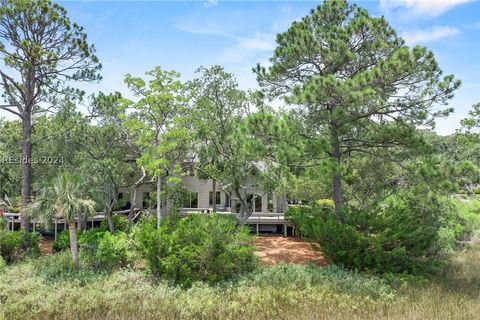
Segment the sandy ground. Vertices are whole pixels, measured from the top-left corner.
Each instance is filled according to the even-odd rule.
[[[53,237],[46,237],[41,240],[40,241],[39,245],[42,255],[48,255],[52,253],[52,245],[54,240]]]
[[[289,263],[302,264],[313,263],[319,265],[327,265],[328,261],[318,247],[301,239],[292,237],[272,236],[260,236],[256,241],[257,250],[255,253],[260,259],[263,264],[276,264],[282,262]]]

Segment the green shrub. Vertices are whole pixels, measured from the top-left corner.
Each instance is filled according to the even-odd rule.
[[[127,231],[128,225],[128,218],[127,216],[119,215],[113,215],[113,216],[114,225],[116,233],[118,231],[123,232]],[[109,230],[108,224],[108,220],[103,220],[100,225],[99,229],[105,231]]]
[[[93,229],[82,234],[79,240],[81,253],[91,267],[98,269],[109,270],[128,266],[134,259],[134,255],[127,234],[123,232],[119,232],[112,234],[108,231],[104,231]]]
[[[463,199],[461,198],[453,200],[453,203],[458,210],[461,221],[461,230],[456,230],[458,231],[456,235],[459,240],[466,242],[476,239],[473,238],[480,238],[480,201],[476,199],[467,197]]]
[[[15,261],[19,259],[19,256],[21,252],[22,237],[20,232],[16,232],[4,230],[0,230],[0,254],[6,262],[10,263]]]
[[[6,265],[6,263],[2,256],[0,256],[0,273],[5,269]]]
[[[67,230],[63,230],[57,234],[57,239],[53,242],[52,247],[52,251],[55,252],[60,252],[66,250],[70,248],[70,242],[69,231]]]
[[[316,201],[315,200],[315,205],[322,207],[328,208],[330,209],[334,209],[334,201],[330,199],[320,199]]]
[[[430,193],[416,194],[412,192],[407,192],[389,198],[377,208],[368,212],[354,210],[344,211],[344,222],[337,219],[331,210],[321,208],[316,205],[312,208],[304,207],[294,207],[288,210],[286,216],[294,222],[301,231],[308,237],[319,243],[330,260],[351,269],[366,270],[381,273],[395,273],[426,274],[438,271],[443,264],[438,257],[441,252],[456,240],[446,228],[454,228],[455,212],[449,202]]]
[[[16,262],[22,258],[28,256],[37,256],[40,252],[38,244],[41,237],[38,233],[25,233],[14,231],[0,230],[0,254],[7,263],[11,263]]]
[[[57,240],[52,244],[52,252],[58,252],[63,251],[70,248],[70,241],[68,229],[60,232],[57,236]],[[90,229],[78,235],[79,239],[91,237],[95,234],[99,232],[104,232],[109,230],[107,221],[103,220],[98,228]],[[128,227],[128,218],[124,216],[114,215],[113,218],[115,227],[117,232],[125,232]]]
[[[254,254],[254,248],[251,244],[252,239],[247,228],[243,227],[237,227],[235,218],[230,216],[223,216],[218,214],[206,215],[195,214],[174,222],[166,220],[158,231],[152,221],[148,221],[137,226],[134,230],[135,237],[140,250],[146,259],[149,267],[154,275],[162,275],[182,285],[188,286],[197,281],[203,281],[213,283],[225,280],[252,270],[256,267],[257,260]]]

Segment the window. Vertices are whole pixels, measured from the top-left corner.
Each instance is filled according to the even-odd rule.
[[[247,205],[251,208],[256,212],[262,212],[262,198],[260,195],[248,194],[247,195]]]
[[[198,208],[198,193],[194,192],[191,192],[186,198],[183,204],[183,207],[186,208]]]
[[[216,205],[220,205],[221,204],[221,200],[220,191],[217,191],[215,197],[216,202],[215,200]],[[213,206],[213,192],[211,192],[213,191],[209,192],[209,206]]]
[[[257,195],[256,199],[255,197],[255,212],[262,212],[262,197],[260,195]]]

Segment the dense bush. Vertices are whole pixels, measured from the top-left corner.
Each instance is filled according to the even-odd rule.
[[[133,247],[126,233],[124,232],[118,232],[113,234],[108,231],[103,231],[96,229],[92,229],[82,234],[79,238],[80,252],[81,254],[89,265],[97,269],[110,270],[114,268],[119,268],[127,266],[134,261],[134,256]]]
[[[57,240],[53,242],[52,248],[53,252],[59,252],[70,248],[70,241],[68,229],[63,231],[59,232],[57,236]],[[79,240],[86,237],[89,237],[96,233],[100,232],[104,232],[109,230],[107,221],[103,220],[98,228],[90,229],[78,235]],[[113,218],[115,227],[117,232],[125,232],[128,227],[128,218],[124,216],[114,215]]]
[[[462,220],[461,229],[457,234],[460,233],[460,240],[463,242],[477,241],[480,240],[480,201],[476,199],[467,197],[463,198],[454,199],[453,202],[459,212],[459,216]]]
[[[115,231],[119,231],[123,232],[127,231],[128,225],[128,217],[121,215],[113,215],[113,219],[114,223]],[[103,220],[101,223],[99,228],[104,231],[110,230],[109,229],[107,220]]]
[[[0,272],[2,272],[6,266],[6,263],[2,256],[0,256]]]
[[[444,233],[449,228],[454,228],[455,211],[448,202],[429,193],[425,193],[421,195],[407,192],[389,198],[377,208],[369,212],[350,210],[345,212],[343,222],[336,219],[332,211],[315,206],[311,208],[298,206],[289,209],[287,215],[305,235],[320,243],[328,258],[334,262],[353,269],[366,270],[381,273],[406,273],[417,274],[435,272],[442,264],[438,258],[443,249],[454,241],[455,237]]]
[[[52,247],[52,251],[54,252],[58,252],[66,250],[70,248],[70,239],[68,230],[63,230],[57,234],[57,239],[53,242]]]
[[[214,214],[212,215],[191,215],[183,219],[172,221],[166,219],[159,230],[156,229],[154,221],[147,221],[137,226],[134,230],[135,238],[140,250],[146,259],[149,267],[153,274],[162,275],[175,282],[187,286],[196,281],[204,281],[210,283],[218,282],[244,273],[253,270],[257,262],[252,244],[252,239],[247,228],[236,226],[236,218]]]
[[[38,243],[39,245],[40,235],[37,233],[25,233],[13,231],[0,230],[0,254],[7,263],[12,263],[17,261],[26,256],[34,256],[40,254]]]
[[[0,214],[0,230],[5,230],[6,228],[6,218],[2,216],[1,211]]]

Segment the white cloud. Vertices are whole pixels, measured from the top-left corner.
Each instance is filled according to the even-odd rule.
[[[439,26],[428,29],[404,32],[401,35],[406,41],[409,45],[418,43],[422,43],[431,42],[445,38],[454,36],[460,33],[459,29],[447,26]]]
[[[271,34],[267,34],[263,33],[261,34],[256,34],[255,36],[247,38],[239,38],[239,47],[242,48],[251,50],[264,51],[268,51],[272,50],[275,46],[275,36]]]
[[[275,42],[275,35],[267,33],[258,33],[251,37],[237,37],[237,42],[235,46],[224,51],[222,56],[222,60],[227,62],[231,62],[238,63],[258,55],[260,53],[264,53],[269,51],[273,51],[276,45]]]
[[[381,10],[385,13],[397,9],[406,8],[410,13],[418,16],[419,15],[434,16],[432,17],[438,16],[458,5],[472,1],[473,0],[380,0],[380,6]]]
[[[208,8],[211,7],[218,5],[218,0],[205,0],[203,3],[204,7]]]

